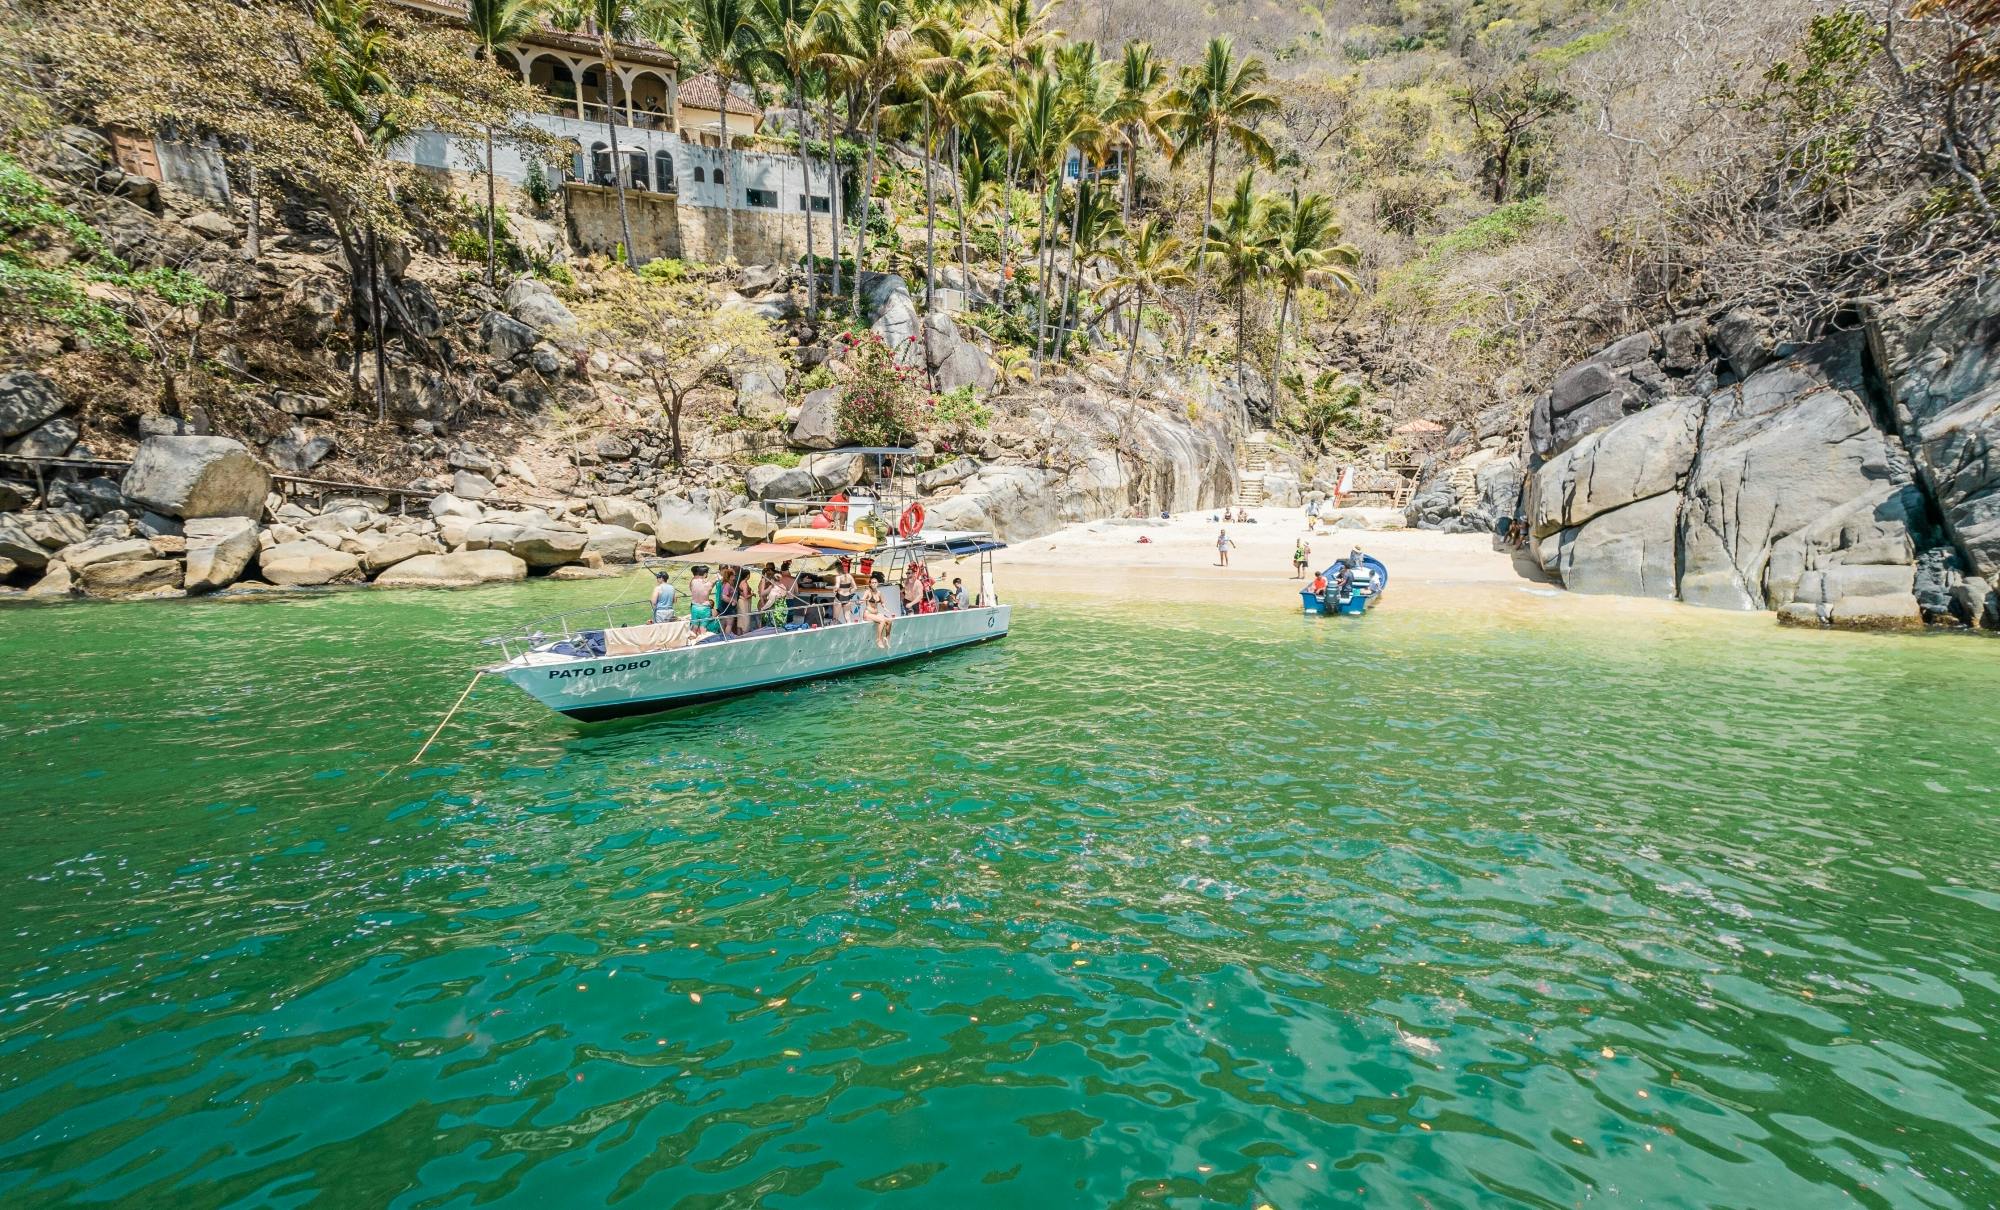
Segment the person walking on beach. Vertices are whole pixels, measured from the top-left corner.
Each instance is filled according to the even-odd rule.
[[[1219,531],[1216,543],[1218,554],[1218,565],[1225,568],[1229,566],[1229,554],[1234,542],[1229,538],[1225,529]]]

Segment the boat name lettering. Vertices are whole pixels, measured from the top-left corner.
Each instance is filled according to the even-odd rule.
[[[566,679],[641,670],[650,667],[652,661],[648,659],[614,664],[609,664],[599,667],[589,667],[569,669],[555,669],[550,671],[548,679]]]

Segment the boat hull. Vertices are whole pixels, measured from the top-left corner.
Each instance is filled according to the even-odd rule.
[[[904,616],[893,622],[888,650],[876,646],[874,624],[858,623],[705,644],[695,647],[633,655],[503,665],[495,670],[542,704],[580,722],[594,722],[683,708],[772,687],[881,667],[1002,637],[1008,629],[1012,607],[1003,606]]]

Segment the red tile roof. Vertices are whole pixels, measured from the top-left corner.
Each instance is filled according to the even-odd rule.
[[[719,80],[713,73],[705,73],[685,80],[679,86],[679,100],[682,105],[710,110],[718,110],[720,93]],[[736,85],[732,83],[728,103],[728,112],[758,117],[762,117],[762,109],[739,93]]]

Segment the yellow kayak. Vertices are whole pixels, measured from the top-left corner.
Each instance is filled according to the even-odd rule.
[[[769,540],[776,543],[794,543],[834,549],[854,551],[866,551],[874,548],[878,541],[873,535],[850,530],[821,529],[809,527],[789,527],[776,531]]]

